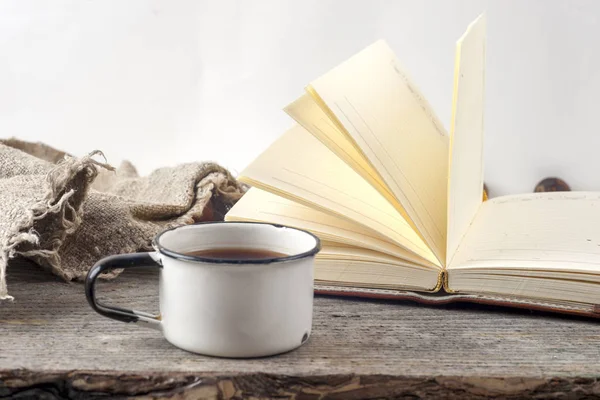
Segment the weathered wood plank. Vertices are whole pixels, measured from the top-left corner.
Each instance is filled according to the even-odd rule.
[[[101,397],[124,397],[140,399],[161,398],[196,399],[287,398],[299,400],[323,399],[342,400],[384,398],[416,399],[431,398],[458,399],[520,399],[524,397],[541,399],[556,398],[594,398],[600,394],[600,382],[594,379],[570,378],[549,378],[541,379],[452,377],[415,377],[376,375],[372,376],[336,375],[296,377],[255,373],[227,377],[211,375],[207,376],[178,373],[119,375],[89,371],[70,373],[48,373],[42,376],[20,371],[0,372],[0,382],[4,380],[4,387],[0,386],[0,395],[24,398],[69,399]]]
[[[405,302],[365,301],[320,297],[316,298],[313,334],[308,343],[295,351],[275,357],[249,360],[230,360],[200,356],[177,349],[164,340],[158,332],[102,318],[87,306],[81,284],[66,284],[34,267],[22,264],[10,269],[9,284],[16,301],[0,303],[0,396],[46,389],[51,398],[74,398],[92,394],[140,395],[162,393],[166,396],[194,393],[233,399],[238,393],[267,397],[287,393],[286,397],[306,398],[327,394],[327,398],[362,398],[370,396],[423,397],[430,395],[478,398],[492,393],[507,398],[525,394],[547,397],[559,393],[600,394],[598,379],[600,375],[600,322],[578,318],[471,305],[433,308]],[[100,294],[111,302],[153,312],[157,306],[157,279],[154,270],[125,274],[113,282],[101,283]]]

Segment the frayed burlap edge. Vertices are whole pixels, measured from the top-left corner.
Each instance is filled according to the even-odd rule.
[[[8,293],[6,281],[6,272],[8,261],[18,255],[35,258],[42,261],[60,276],[58,250],[66,236],[75,231],[82,221],[82,204],[87,190],[98,173],[98,167],[114,170],[110,165],[96,161],[92,158],[97,155],[103,156],[103,152],[95,151],[79,159],[67,157],[56,165],[46,176],[48,188],[42,200],[34,204],[25,211],[25,216],[15,224],[1,245],[0,256],[0,300],[13,299]],[[34,230],[34,224],[38,223],[52,214],[60,214],[60,220],[62,227],[54,232],[45,249],[28,249],[26,245],[38,245],[40,240],[38,233]],[[69,188],[74,178],[81,173],[87,184],[82,185],[85,193],[78,193],[75,200],[76,189]]]

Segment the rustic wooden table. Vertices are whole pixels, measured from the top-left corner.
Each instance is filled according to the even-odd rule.
[[[9,269],[9,289],[16,300],[0,303],[0,397],[61,399],[110,396],[235,399],[240,397],[313,399],[408,398],[521,398],[527,395],[539,398],[589,398],[600,395],[600,322],[568,317],[471,305],[439,307],[435,308],[404,302],[365,301],[322,297],[316,297],[313,335],[307,344],[295,351],[275,357],[249,360],[234,360],[204,357],[179,350],[165,341],[159,332],[106,319],[92,312],[85,300],[82,285],[64,283],[32,266],[20,264]],[[157,308],[157,279],[154,270],[123,274],[117,281],[99,284],[103,299],[151,312]]]

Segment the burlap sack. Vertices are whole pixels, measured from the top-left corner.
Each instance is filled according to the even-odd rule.
[[[160,231],[169,227],[187,224],[202,220],[222,219],[227,210],[241,197],[246,188],[236,181],[227,170],[214,163],[190,163],[171,168],[161,168],[146,177],[139,177],[134,167],[126,161],[117,170],[100,161],[104,157],[97,151],[78,159],[40,143],[32,143],[9,139],[0,142],[0,299],[11,298],[7,291],[6,272],[9,259],[19,255],[29,258],[68,281],[83,279],[91,266],[102,257],[114,254],[149,250],[152,238]]]

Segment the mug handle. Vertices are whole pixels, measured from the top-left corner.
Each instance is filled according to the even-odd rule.
[[[95,292],[95,286],[96,280],[101,273],[108,270],[119,268],[123,269],[145,267],[151,266],[161,268],[162,267],[155,252],[144,252],[140,253],[136,253],[110,256],[102,259],[95,264],[88,272],[85,283],[85,291],[87,300],[89,304],[95,311],[104,316],[113,319],[124,322],[131,322],[145,326],[154,329],[161,330],[161,320],[160,315],[152,315],[144,312],[103,304],[96,299]]]

